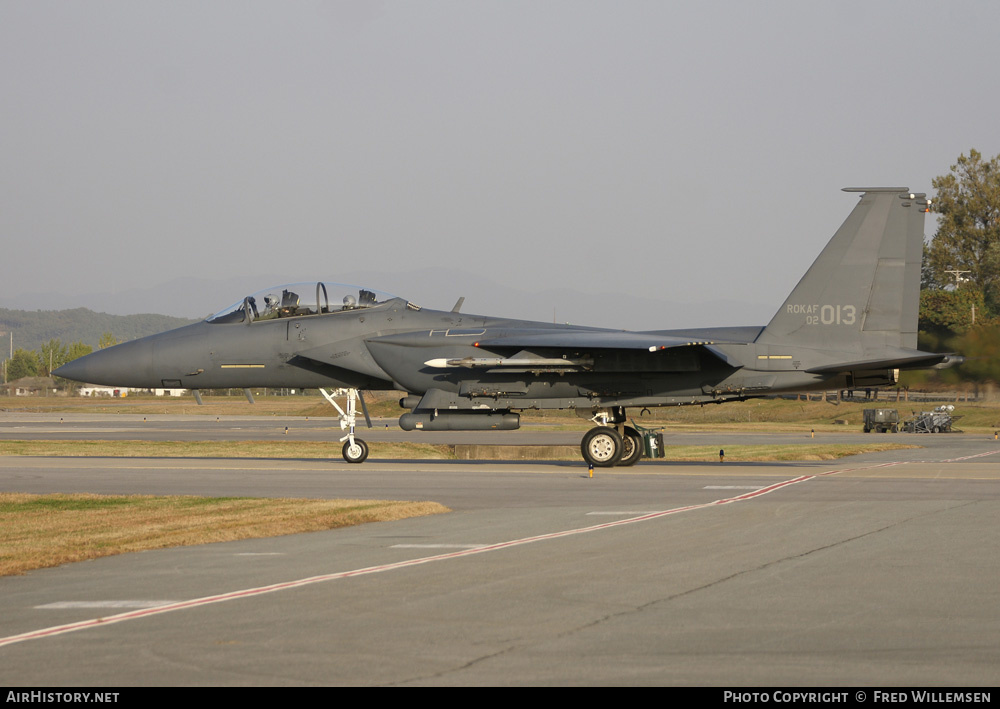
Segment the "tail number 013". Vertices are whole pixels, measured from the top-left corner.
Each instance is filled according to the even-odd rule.
[[[806,325],[841,325],[850,326],[856,324],[856,307],[853,305],[831,305],[827,304],[819,307],[818,314],[810,315],[806,315]]]

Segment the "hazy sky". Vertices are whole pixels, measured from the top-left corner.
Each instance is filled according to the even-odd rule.
[[[923,192],[965,152],[1000,153],[1000,2],[560,2],[305,2],[0,1],[0,307],[11,293],[54,290],[69,294],[134,288],[185,276],[292,273],[307,281],[362,270],[402,271],[436,265],[459,269],[526,290],[560,287],[682,301],[723,298],[779,304],[858,200],[842,186],[899,185]],[[442,283],[442,301],[424,305],[450,308],[455,296]],[[390,282],[369,285],[395,292]]]

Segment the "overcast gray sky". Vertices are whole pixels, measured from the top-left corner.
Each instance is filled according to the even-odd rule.
[[[546,0],[530,2],[184,2],[0,0],[0,306],[12,293],[55,290],[69,294],[149,286],[182,275],[208,277],[281,273],[335,281],[341,273],[449,266],[527,291],[556,287],[598,292],[624,290],[644,297],[685,302],[726,299],[779,305],[858,199],[839,188],[854,185],[898,185],[925,192],[970,147],[990,156],[1000,153],[1000,2],[595,2]],[[442,300],[427,306],[450,308],[455,295],[442,283]],[[369,285],[398,293],[390,282]],[[227,304],[208,302],[202,314]]]

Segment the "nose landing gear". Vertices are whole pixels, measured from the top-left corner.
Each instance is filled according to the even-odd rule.
[[[368,428],[373,427],[363,398],[360,392],[356,388],[342,389],[337,389],[332,392],[328,392],[321,387],[319,390],[326,400],[339,412],[340,426],[342,430],[347,430],[348,434],[339,439],[344,443],[342,450],[342,456],[347,463],[363,463],[369,455],[369,448],[366,442],[354,435],[356,419],[356,405],[359,400]],[[339,396],[346,396],[346,411],[334,399]]]

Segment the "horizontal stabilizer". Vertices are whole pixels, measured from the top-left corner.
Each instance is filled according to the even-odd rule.
[[[949,354],[942,354],[911,351],[900,356],[874,360],[865,360],[828,365],[807,369],[808,373],[821,374],[834,374],[862,370],[889,369],[906,369],[931,367],[949,359]]]

